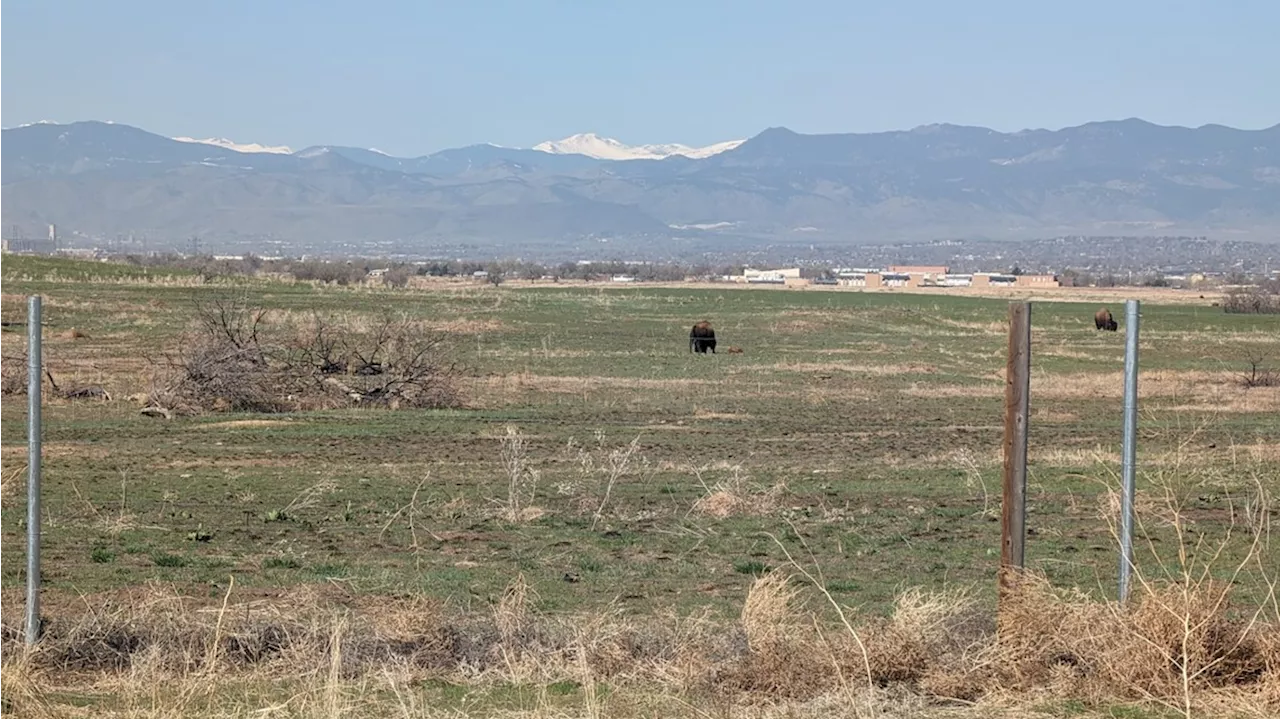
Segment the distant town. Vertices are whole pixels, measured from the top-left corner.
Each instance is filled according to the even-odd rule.
[[[282,252],[218,254],[207,251],[197,237],[164,249],[151,249],[133,238],[104,241],[85,237],[59,238],[57,225],[47,225],[40,234],[16,226],[8,228],[2,244],[4,253],[70,257],[154,266],[183,266],[209,275],[265,273],[340,283],[377,282],[405,285],[414,277],[449,277],[496,284],[509,280],[540,281],[574,280],[625,283],[694,281],[793,286],[819,285],[860,288],[981,287],[1051,288],[1081,286],[1104,287],[1114,286],[1199,287],[1217,285],[1245,285],[1280,279],[1280,244],[1220,241],[1188,237],[1066,237],[1017,243],[955,240],[889,245],[857,245],[804,252],[745,252],[740,256],[710,254],[688,259],[580,259],[549,263],[520,259],[425,258],[402,254],[334,255],[290,255]]]

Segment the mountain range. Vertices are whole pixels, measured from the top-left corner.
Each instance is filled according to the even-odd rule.
[[[424,255],[442,247],[466,246],[499,250],[579,247],[600,243],[661,256],[709,247],[740,249],[794,243],[831,245],[955,238],[1022,239],[1063,235],[1149,235],[1204,234],[1234,239],[1273,240],[1280,236],[1280,124],[1262,130],[1168,127],[1130,118],[1059,129],[1003,133],[984,128],[941,124],[883,133],[807,135],[772,127],[746,140],[696,148],[679,145],[631,146],[587,133],[525,149],[475,145],[408,159],[344,146],[314,146],[302,150],[210,140],[172,139],[113,122],[37,123],[2,131],[3,227],[37,228],[55,222],[62,233],[98,237],[135,233],[180,246],[188,236],[248,250],[269,238],[312,251],[374,247]]]

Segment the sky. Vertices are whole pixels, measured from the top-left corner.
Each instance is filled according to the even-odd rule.
[[[522,147],[580,132],[595,132],[632,144],[674,142],[697,145],[748,137],[776,125],[807,133],[886,131],[944,122],[1010,131],[1136,117],[1158,123],[1196,126],[1210,122],[1257,130],[1280,122],[1280,54],[1274,46],[1280,3],[1275,0],[1119,0],[1070,2],[917,0],[720,1],[416,0],[223,0],[214,4],[140,0],[4,0],[0,22],[0,122],[5,127],[37,121],[111,120],[170,136],[220,137],[300,149],[315,143],[372,147],[405,157],[482,142]]]

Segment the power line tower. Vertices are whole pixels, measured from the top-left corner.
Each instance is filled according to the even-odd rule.
[[[189,241],[190,243],[191,253],[192,257],[199,256],[200,252],[200,238],[193,235]]]

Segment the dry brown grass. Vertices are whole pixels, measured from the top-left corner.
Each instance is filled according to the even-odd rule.
[[[1158,399],[1173,400],[1177,403],[1164,408],[1176,411],[1204,411],[1253,413],[1280,411],[1280,387],[1241,387],[1238,372],[1183,371],[1157,370],[1140,373],[1138,387],[1140,399]],[[1123,396],[1123,376],[1121,372],[1044,374],[1032,372],[1031,395],[1034,399],[1064,402],[1102,398],[1120,400]],[[940,398],[974,398],[1003,396],[1002,372],[986,383],[969,385],[915,383],[899,391],[908,396]]]
[[[570,617],[535,612],[536,596],[522,576],[513,581],[487,614],[459,614],[423,597],[361,597],[331,585],[304,587],[262,598],[227,585],[223,598],[190,598],[162,585],[50,604],[51,621],[41,644],[29,654],[20,648],[20,601],[5,601],[3,694],[9,710],[25,716],[68,716],[72,708],[49,698],[69,692],[106,692],[136,704],[120,716],[225,716],[203,713],[218,689],[244,682],[304,693],[313,711],[299,716],[332,716],[381,704],[366,688],[376,685],[410,703],[414,681],[440,678],[482,689],[496,682],[532,686],[568,681],[590,684],[604,680],[619,691],[656,697],[683,696],[690,706],[761,707],[797,707],[842,705],[848,716],[883,716],[884,703],[904,702],[929,716],[949,702],[978,702],[996,712],[1015,695],[1027,700],[1074,699],[1100,706],[1119,701],[1163,705],[1192,716],[1231,706],[1257,718],[1280,709],[1280,617],[1231,612],[1222,584],[1140,583],[1129,610],[1070,591],[1056,591],[1041,578],[1026,574],[1002,607],[998,632],[989,612],[963,592],[902,591],[889,618],[860,617],[846,608],[844,624],[832,620],[803,582],[782,571],[759,577],[745,596],[739,621],[729,626],[700,616],[628,618],[614,612]],[[582,698],[598,712],[606,700],[594,695]]]
[[[724,518],[734,516],[767,515],[776,510],[787,491],[786,485],[781,483],[765,487],[753,483],[740,465],[714,465],[707,467],[694,467],[693,472],[705,493],[694,502],[689,511],[690,515]],[[728,475],[709,486],[704,475],[718,468],[728,470]]]
[[[20,463],[7,462],[0,471],[0,503],[7,507],[14,500],[25,490],[28,466],[25,460]]]

